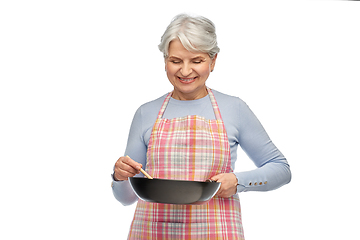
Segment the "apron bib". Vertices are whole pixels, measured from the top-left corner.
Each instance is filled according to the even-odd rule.
[[[205,181],[218,174],[232,172],[231,163],[230,148],[227,135],[216,100],[211,90],[207,88],[216,118],[215,120],[209,120],[196,115],[164,120],[162,117],[172,93],[168,94],[160,110],[152,131],[148,146],[146,171],[155,178],[166,179],[198,181]],[[200,240],[213,240],[244,239],[241,218],[240,199],[236,194],[229,198],[220,198],[216,196],[207,203],[202,205],[182,205],[151,203],[143,201],[139,199],[137,204],[128,239],[181,240],[195,239]]]

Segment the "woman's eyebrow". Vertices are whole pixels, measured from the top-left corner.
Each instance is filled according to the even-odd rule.
[[[197,56],[190,59],[192,60],[199,59],[204,60],[205,58],[201,56]],[[174,56],[170,56],[167,58],[172,59],[182,60],[182,58]]]
[[[181,58],[174,56],[170,56],[167,58],[172,59],[182,60],[181,59]]]
[[[198,59],[203,60],[205,60],[205,58],[201,56],[197,56],[195,57],[190,59],[194,60]]]

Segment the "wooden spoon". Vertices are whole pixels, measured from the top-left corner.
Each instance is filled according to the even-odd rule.
[[[149,179],[153,179],[153,177],[152,177],[145,171],[141,168],[140,167],[140,171]]]

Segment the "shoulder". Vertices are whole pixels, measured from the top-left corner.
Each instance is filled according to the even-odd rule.
[[[212,89],[212,91],[219,106],[220,110],[220,111],[225,110],[234,110],[237,108],[242,108],[247,107],[246,103],[240,98],[235,96],[228,95]]]
[[[157,117],[161,107],[167,95],[168,94],[164,94],[164,95],[154,100],[147,102],[143,104],[136,110],[133,120],[133,124],[134,124],[142,131],[148,131],[153,125],[156,120]]]
[[[165,99],[168,94],[168,93],[154,100],[147,102],[143,104],[138,108],[138,113],[140,110],[141,114],[149,115],[147,114],[153,114],[157,115]]]
[[[238,129],[238,130],[246,126],[249,122],[254,121],[255,117],[253,113],[247,104],[240,98],[235,96],[231,96],[217,91],[216,90],[212,90],[219,107],[220,112],[227,128],[229,130],[233,128]]]
[[[142,138],[145,143],[147,143],[150,136],[151,130],[153,125],[156,120],[158,114],[164,100],[167,95],[167,94],[164,95],[154,100],[145,103],[140,106],[136,111],[132,121],[131,130],[134,135],[140,136],[140,138]]]

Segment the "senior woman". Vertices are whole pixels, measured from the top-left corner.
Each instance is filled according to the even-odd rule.
[[[273,143],[256,117],[246,104],[239,98],[221,93],[206,86],[206,81],[214,68],[219,50],[217,43],[214,23],[203,17],[194,17],[183,14],[175,17],[162,36],[159,48],[164,54],[167,77],[173,86],[173,91],[143,105],[136,112],[130,130],[125,156],[118,159],[114,168],[112,188],[115,198],[124,205],[130,205],[138,200],[128,239],[244,239],[239,198],[237,193],[248,191],[266,191],[275,189],[290,182],[291,176],[289,166],[285,158]],[[152,203],[139,200],[129,185],[128,177],[143,176],[139,170],[145,166],[149,174],[156,178],[199,181],[210,179],[222,183],[219,191],[208,203],[201,205],[179,205]],[[245,151],[258,168],[252,171],[234,172],[238,145]]]

